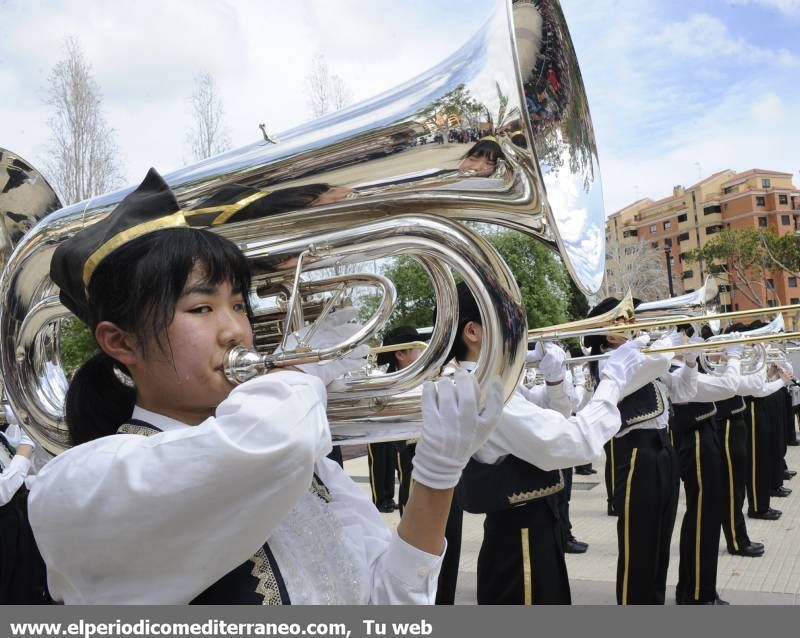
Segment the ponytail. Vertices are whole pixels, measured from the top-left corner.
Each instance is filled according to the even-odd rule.
[[[114,366],[120,365],[103,352],[98,352],[80,367],[71,380],[66,397],[66,420],[72,445],[76,445],[116,433],[118,427],[130,418],[135,404],[136,390],[123,384],[114,373]]]

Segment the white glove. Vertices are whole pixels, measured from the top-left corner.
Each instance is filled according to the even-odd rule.
[[[776,365],[781,369],[784,376],[789,378],[790,381],[794,376],[792,364],[788,361],[784,361]]]
[[[358,315],[355,308],[350,307],[331,312],[315,332],[311,334],[307,344],[313,349],[325,348],[344,341],[356,333],[362,328],[361,324],[350,321]],[[362,369],[364,365],[364,359],[369,353],[369,346],[365,344],[357,347],[343,357],[337,359],[308,364],[300,364],[296,367],[304,372],[319,377],[327,387],[333,381],[341,378],[348,373]],[[286,350],[293,350],[301,340],[305,342],[312,325],[286,338]]]
[[[741,358],[743,351],[743,344],[738,344],[736,345],[731,345],[726,347],[724,351],[728,358],[736,357],[737,358]],[[737,339],[741,338],[741,334],[737,332],[734,332],[729,335],[731,339]]]
[[[466,371],[458,369],[452,378],[442,378],[435,383],[427,382],[423,388],[422,408],[423,422],[421,436],[414,455],[412,478],[419,483],[435,489],[450,489],[458,483],[463,469],[473,454],[484,444],[499,418],[503,407],[503,394],[501,381],[497,378],[490,383],[483,409],[478,406],[480,391],[475,378]]]
[[[537,342],[533,350],[528,352],[525,360],[530,363],[535,363],[542,374],[546,382],[553,383],[563,381],[565,374],[565,364],[566,354],[564,350],[556,345],[551,343],[544,344]]]
[[[15,448],[18,448],[22,445],[28,445],[33,449],[37,448],[35,442],[31,439],[27,435],[18,424],[12,423],[7,426],[7,427],[4,433],[5,437],[9,444]]]
[[[698,344],[698,350],[693,350],[683,351],[684,360],[691,363],[696,361],[701,355],[703,351],[702,346],[705,342],[703,339],[697,336],[694,336],[688,339],[688,343],[693,344]]]
[[[649,338],[646,334],[625,343],[612,352],[603,369],[602,376],[615,382],[620,389],[621,398],[627,396],[668,371],[672,356],[668,354],[644,355],[639,351],[649,343]]]

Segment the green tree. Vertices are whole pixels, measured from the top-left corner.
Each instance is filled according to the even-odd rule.
[[[529,326],[550,325],[566,321],[570,314],[570,309],[580,307],[580,300],[576,298],[576,294],[585,301],[577,289],[573,292],[564,266],[555,254],[539,242],[514,231],[503,231],[487,237],[502,256],[515,276],[521,292]],[[430,279],[417,261],[409,257],[402,257],[384,271],[384,275],[394,282],[397,290],[398,302],[387,328],[408,324],[421,327],[432,325],[435,299]],[[362,314],[367,317],[375,307],[375,298],[362,299]]]
[[[762,231],[755,228],[744,229],[726,229],[719,232],[701,248],[691,252],[686,256],[689,261],[703,261],[707,263],[724,262],[732,283],[736,285],[738,291],[757,306],[762,304],[761,290],[767,289],[767,294],[777,299],[775,291],[765,286],[771,269],[782,269],[796,276],[800,265],[800,244],[794,235],[779,237],[771,230]]]
[[[82,364],[97,352],[97,345],[91,332],[83,322],[74,318],[62,320],[60,326],[60,348],[61,362],[68,377],[72,375]]]

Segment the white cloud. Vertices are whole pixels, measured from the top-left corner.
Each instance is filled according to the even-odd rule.
[[[800,0],[727,0],[728,4],[734,6],[754,6],[766,8],[776,11],[786,16],[793,17],[800,16]]]
[[[0,142],[40,166],[45,153],[47,110],[41,98],[49,71],[62,55],[63,41],[68,36],[77,36],[104,96],[103,105],[110,125],[116,130],[124,161],[126,181],[135,182],[152,165],[165,172],[185,165],[189,154],[184,139],[190,124],[189,98],[196,73],[206,69],[214,75],[220,90],[234,148],[260,139],[258,124],[265,122],[271,134],[310,121],[304,83],[310,60],[318,52],[324,54],[330,68],[347,82],[356,102],[393,87],[430,68],[459,46],[482,23],[478,17],[488,9],[486,0],[465,6],[456,0],[444,0],[431,7],[416,3],[336,1],[311,0],[302,4],[280,0],[178,0],[123,2],[63,0],[42,5],[15,0],[4,5],[0,33],[0,119],[4,124]]]
[[[756,46],[731,33],[726,25],[719,18],[703,13],[690,15],[686,21],[669,24],[656,36],[656,42],[674,54],[697,59],[710,59],[720,57],[731,57],[748,64],[759,64],[773,62],[788,66],[795,66],[800,64],[798,57],[784,49],[771,50]]]

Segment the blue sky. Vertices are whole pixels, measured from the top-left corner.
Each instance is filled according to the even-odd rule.
[[[459,46],[481,22],[489,0],[370,1],[180,0],[114,2],[62,0],[39,4],[14,0],[0,0],[0,143],[39,165],[45,154],[47,109],[41,98],[49,69],[60,58],[64,37],[77,36],[103,91],[106,116],[117,134],[126,181],[136,182],[152,164],[164,172],[185,165],[189,154],[185,140],[193,78],[201,70],[211,71],[221,86],[231,139],[236,147],[258,139],[260,121],[274,133],[309,120],[303,81],[312,57],[319,52],[352,89],[356,100],[367,98],[419,74]],[[581,64],[598,140],[607,214],[640,197],[663,198],[675,184],[687,185],[717,170],[759,167],[794,172],[800,170],[800,128],[796,124],[800,92],[800,0],[562,0]]]
[[[741,0],[659,1],[626,0],[566,0],[564,6],[583,71],[598,140],[608,214],[641,196],[656,199],[667,195],[675,184],[687,185],[708,174],[728,167],[739,171],[755,167],[794,172],[800,169],[797,153],[799,138],[795,118],[800,90],[800,51],[796,36],[800,22],[800,3],[796,0],[751,1]]]

